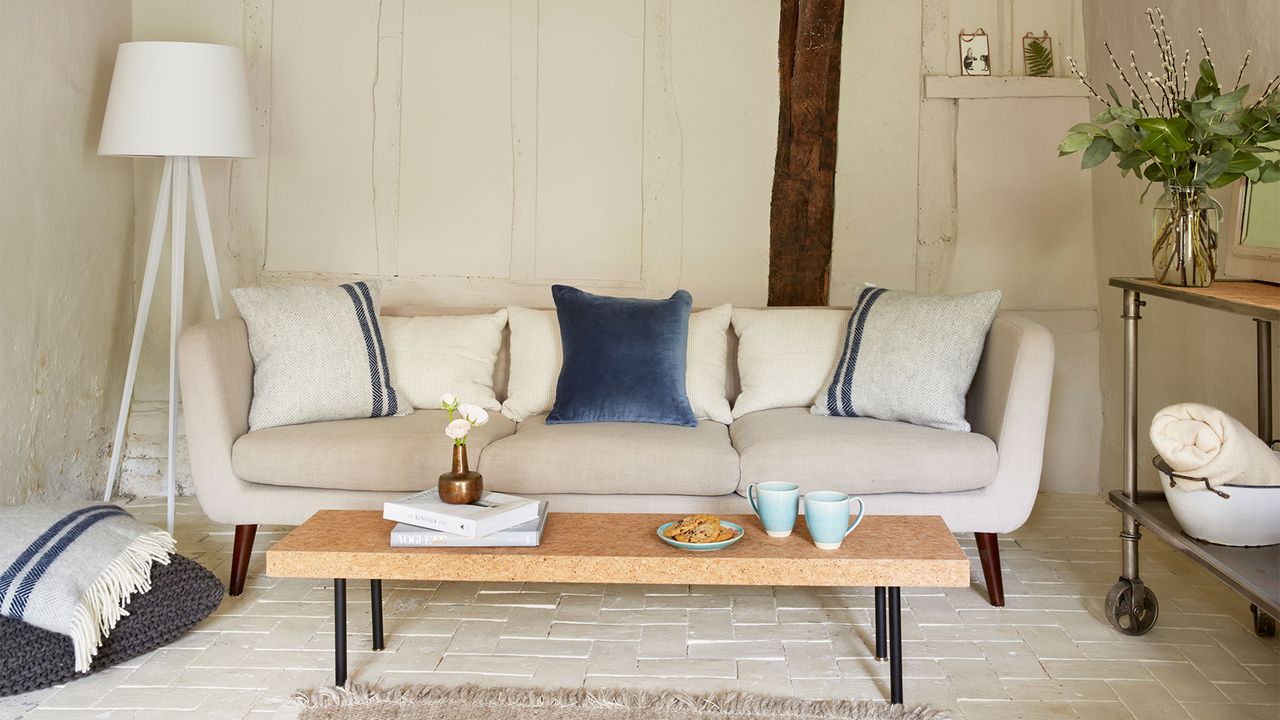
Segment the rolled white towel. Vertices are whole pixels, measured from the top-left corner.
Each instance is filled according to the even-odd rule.
[[[1149,435],[1157,452],[1176,473],[1206,478],[1213,487],[1231,483],[1251,485],[1280,486],[1280,457],[1238,420],[1217,409],[1197,403],[1180,403],[1161,409],[1153,419]]]

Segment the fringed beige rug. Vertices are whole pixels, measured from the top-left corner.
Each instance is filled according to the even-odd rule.
[[[340,688],[328,687],[294,695],[303,707],[299,720],[550,720],[765,720],[783,718],[790,720],[946,720],[950,715],[924,707],[907,708],[874,701],[802,700],[734,692],[709,695],[693,695],[670,691],[658,692],[639,690],[542,690],[518,688],[407,686],[385,689],[358,684]]]

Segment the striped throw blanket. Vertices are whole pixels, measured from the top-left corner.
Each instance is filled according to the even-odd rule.
[[[138,521],[117,505],[76,503],[35,504],[0,508],[0,614],[70,637],[73,643],[76,671],[87,672],[100,644],[126,613],[125,606],[135,592],[150,590],[150,570],[155,561],[166,565],[175,548],[173,539],[168,533]]]

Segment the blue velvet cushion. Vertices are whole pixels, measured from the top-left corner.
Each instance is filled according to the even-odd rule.
[[[552,289],[560,327],[563,361],[558,381],[555,404],[547,419],[547,424],[602,422],[642,422],[694,427],[698,424],[687,397],[685,384],[688,325],[692,302],[690,294],[681,289],[666,300],[618,298],[595,295],[569,286],[555,285]]]

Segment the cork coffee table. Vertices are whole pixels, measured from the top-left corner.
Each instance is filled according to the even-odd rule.
[[[810,541],[801,519],[790,538],[768,538],[755,515],[723,516],[745,528],[745,537],[730,547],[714,552],[691,552],[668,546],[657,537],[656,528],[674,515],[550,513],[539,547],[473,548],[390,548],[389,535],[394,523],[383,519],[378,511],[320,511],[266,552],[268,576],[335,579],[335,685],[346,682],[346,578],[371,579],[373,649],[384,649],[381,580],[401,580],[773,586],[863,586],[875,588],[876,659],[889,661],[891,703],[903,702],[900,587],[968,587],[970,563],[939,516],[867,516],[837,551],[818,550]]]

